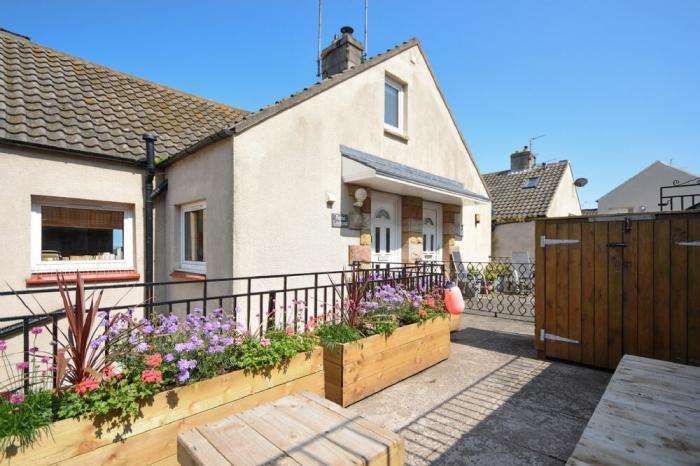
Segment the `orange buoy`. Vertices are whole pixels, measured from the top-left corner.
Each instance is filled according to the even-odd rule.
[[[455,315],[462,314],[464,310],[465,306],[462,294],[460,288],[453,283],[449,281],[445,283],[444,289],[445,301],[445,306],[448,312]]]

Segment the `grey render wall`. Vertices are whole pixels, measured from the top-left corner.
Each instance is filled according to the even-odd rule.
[[[492,255],[496,257],[512,257],[513,251],[527,251],[531,261],[534,262],[536,241],[535,234],[535,221],[529,221],[528,222],[497,224],[492,234]]]

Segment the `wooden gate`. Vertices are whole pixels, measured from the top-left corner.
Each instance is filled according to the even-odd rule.
[[[606,217],[602,216],[562,218],[538,220],[536,224],[536,242],[535,345],[540,355],[607,368],[615,368],[624,353],[690,364],[700,365],[700,213],[678,213],[632,214]]]

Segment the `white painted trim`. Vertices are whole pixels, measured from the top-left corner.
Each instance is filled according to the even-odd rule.
[[[433,252],[436,257],[430,259],[425,257],[425,251],[424,254],[424,260],[441,261],[443,256],[443,208],[441,204],[424,201],[423,204],[423,213],[422,217],[424,221],[426,207],[431,208],[436,210],[436,246],[437,246]]]
[[[404,106],[406,105],[405,98],[405,85],[387,76],[385,78],[385,84],[397,90],[397,100],[398,110],[397,114],[398,126],[392,125],[386,122],[386,113],[384,116],[384,126],[386,130],[398,132],[401,135],[405,135],[404,122]]]
[[[185,213],[188,212],[207,209],[207,205],[206,201],[198,201],[186,204],[180,206],[180,258],[178,270],[201,274],[206,274],[207,270],[207,264],[206,260],[207,256],[206,247],[207,223],[205,217],[204,228],[204,255],[205,261],[185,261]]]
[[[101,203],[97,201],[62,199],[47,200],[33,200],[31,206],[30,231],[30,269],[32,273],[68,272],[83,271],[97,271],[134,270],[134,207],[118,206],[108,203]],[[122,211],[124,216],[123,235],[123,260],[77,261],[41,261],[42,246],[41,242],[42,234],[41,206],[69,207],[67,208],[118,211]]]

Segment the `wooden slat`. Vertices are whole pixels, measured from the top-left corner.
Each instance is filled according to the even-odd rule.
[[[623,349],[624,354],[639,354],[638,341],[638,321],[637,314],[639,289],[638,288],[638,222],[631,222],[628,231],[624,231],[624,241],[627,245],[623,252],[623,283],[622,306],[622,327]]]
[[[540,247],[539,241],[541,236],[545,235],[545,222],[542,220],[537,220],[535,227],[535,262],[536,266],[535,281],[535,347],[538,352],[543,354],[545,349],[545,344],[540,338],[540,331],[545,328],[545,286],[546,278],[545,255],[545,248]]]
[[[569,288],[568,299],[568,334],[571,339],[581,342],[582,338],[581,290],[581,223],[571,223],[569,226],[569,236],[571,239],[578,240],[579,244],[570,245],[568,253],[568,284]],[[581,362],[582,347],[581,343],[568,345],[568,360],[576,362]]]
[[[557,318],[556,310],[557,302],[557,258],[556,251],[550,248],[545,248],[545,256],[546,279],[545,288],[545,328],[547,333],[552,334],[556,334]],[[549,357],[559,357],[559,347],[556,342],[546,341],[545,346],[546,355]],[[556,238],[557,232],[557,227],[555,223],[548,221],[545,226],[545,234],[547,238]]]
[[[595,318],[594,329],[595,335],[594,339],[595,351],[595,355],[594,364],[600,367],[608,367],[608,257],[608,250],[607,246],[608,238],[608,223],[599,222],[595,224],[594,229],[595,240],[594,249],[594,280]]]
[[[177,452],[178,461],[183,465],[201,466],[214,465],[228,466],[232,464],[215,448],[210,443],[197,429],[193,429],[178,434],[178,443]]]
[[[700,365],[700,285],[700,247],[689,247],[687,252],[688,256],[688,275],[687,273],[688,299],[687,319],[688,325],[688,362],[691,364]],[[688,236],[689,240],[700,241],[700,217],[688,219]]]
[[[637,273],[638,287],[637,322],[638,355],[648,357],[653,357],[654,351],[654,279],[654,221],[636,221],[638,230],[638,264]]]
[[[688,340],[687,315],[688,295],[687,291],[689,284],[687,280],[688,265],[687,263],[689,247],[674,244],[679,241],[687,241],[687,219],[672,219],[670,225],[670,308],[669,312],[670,326],[669,336],[670,340],[670,360],[675,362],[686,363],[688,358],[687,345]]]
[[[608,230],[608,241],[610,246],[608,248],[608,367],[612,368],[616,367],[623,354],[622,351],[622,309],[623,275],[622,270],[623,252],[623,248],[619,247],[613,247],[613,243],[621,243],[623,238],[623,222],[610,222]]]
[[[583,363],[593,365],[595,361],[595,285],[594,280],[595,272],[594,261],[595,255],[594,224],[590,223],[585,223],[581,225],[581,353],[581,360]]]
[[[654,260],[653,267],[654,281],[653,316],[654,328],[653,332],[654,342],[654,358],[668,360],[670,356],[670,313],[669,309],[670,299],[669,281],[670,277],[670,220],[656,220],[654,224]]]
[[[609,465],[614,466],[648,464],[662,464],[669,466],[691,464],[697,464],[700,456],[700,386],[700,368],[626,355],[621,361],[602,398],[584,431],[567,465]]]
[[[560,245],[552,247],[556,252],[557,287],[556,288],[556,329],[554,333],[558,336],[570,338],[568,331],[569,317],[569,294],[568,271],[568,259],[569,249],[573,246],[567,245]],[[557,239],[569,239],[569,228],[567,223],[559,223],[557,226]],[[570,344],[561,342],[557,342],[557,357],[563,358],[567,358]]]

